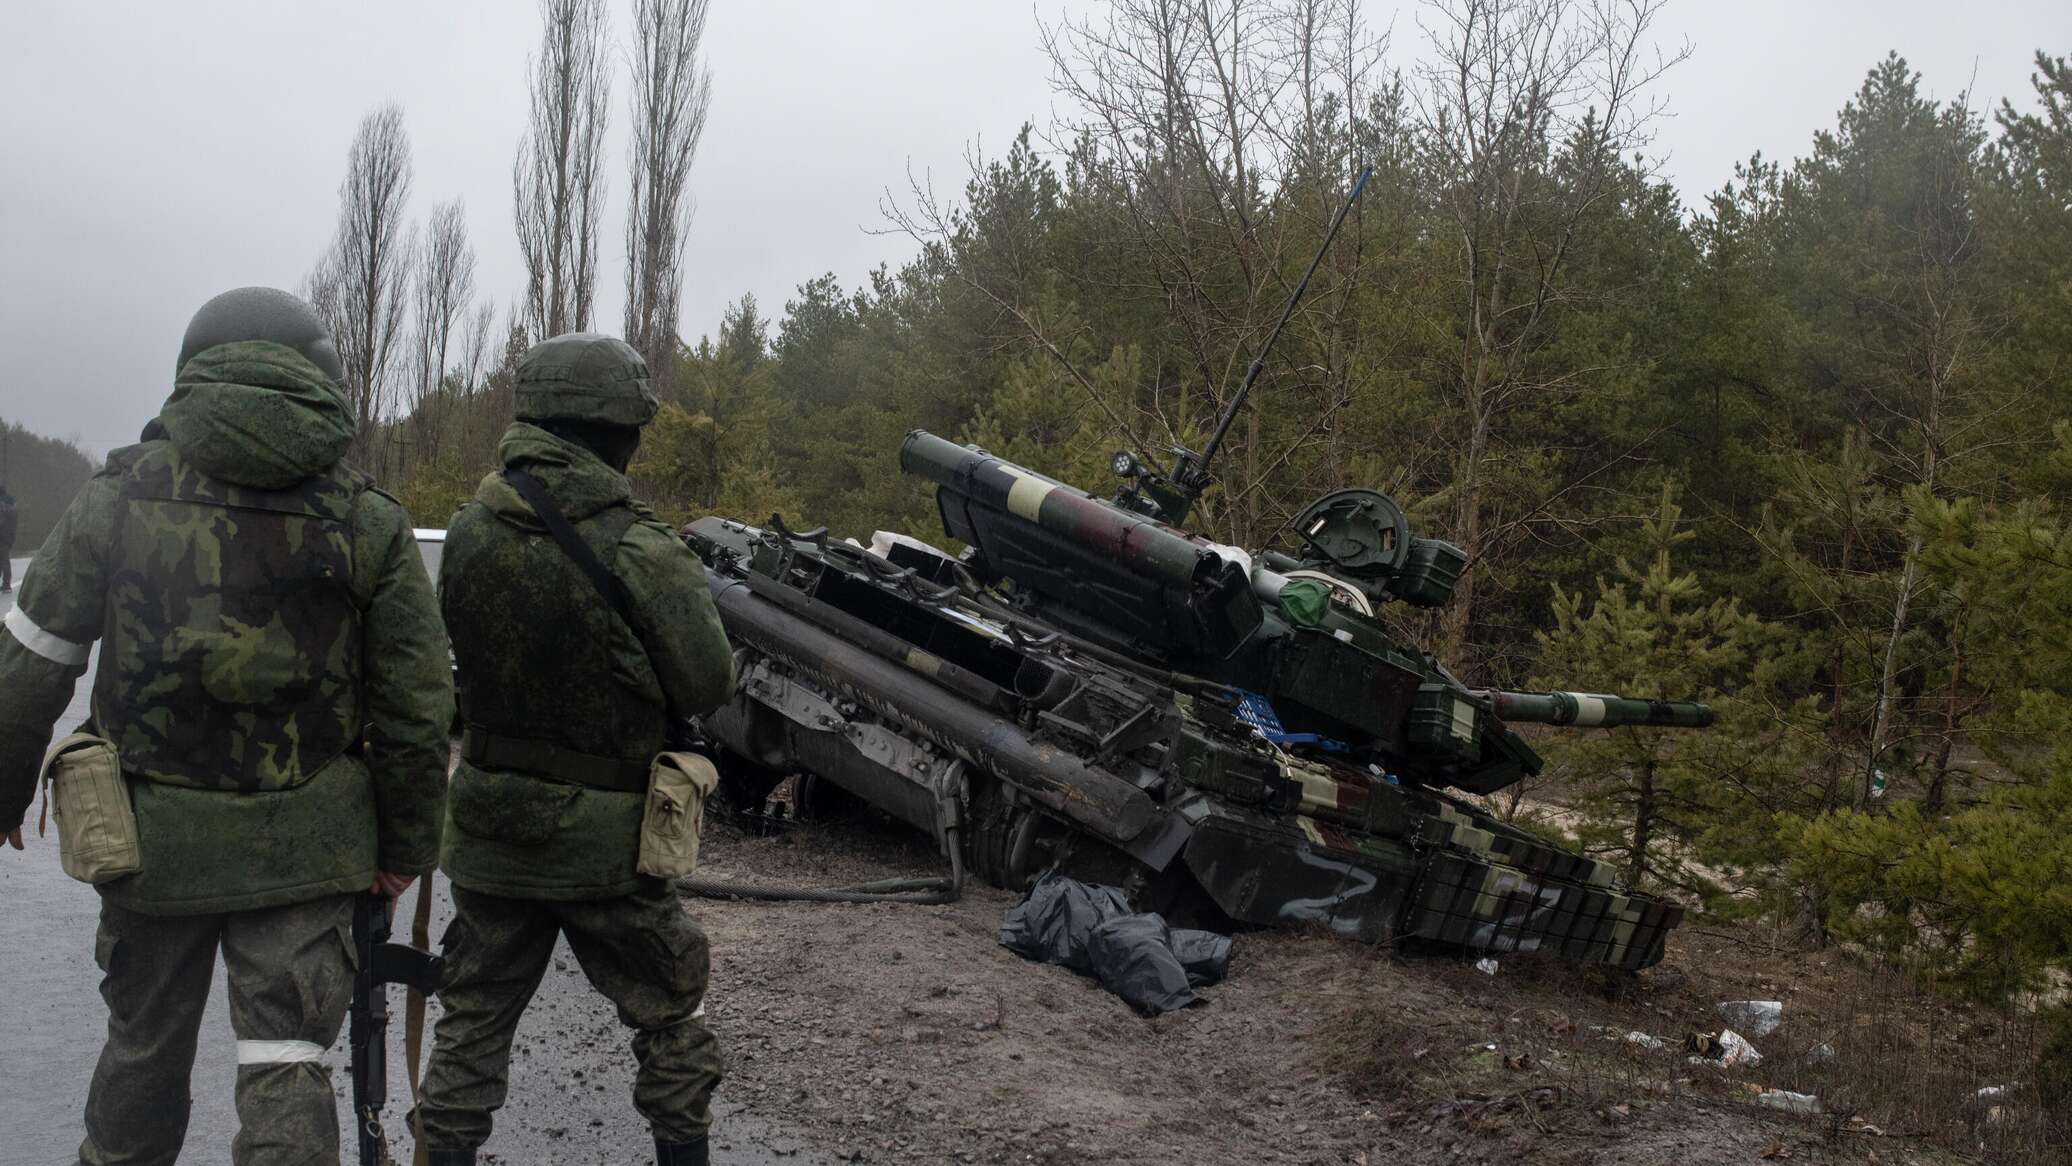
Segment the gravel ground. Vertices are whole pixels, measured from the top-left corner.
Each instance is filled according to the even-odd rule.
[[[840,1161],[949,1163],[1406,1164],[1469,1162],[1601,1163],[1900,1162],[1937,1160],[1933,1151],[1842,1138],[1731,1100],[1740,1082],[1720,1082],[1712,1095],[1681,1080],[1673,1051],[1644,1064],[1619,1057],[1601,1064],[1592,1023],[1632,1024],[1692,1005],[1646,988],[1617,1002],[1593,994],[1587,975],[1507,964],[1495,980],[1455,960],[1407,961],[1317,935],[1257,933],[1237,937],[1230,976],[1197,1007],[1147,1021],[1083,977],[1021,960],[996,943],[998,925],[1014,896],[980,886],[949,907],[690,902],[716,953],[711,1015],[732,1059],[724,1093],[741,1117],[757,1119]],[[715,827],[704,859],[708,876],[793,884],[829,884],[935,871],[936,859],[901,832],[808,827],[773,838],[750,838]]]

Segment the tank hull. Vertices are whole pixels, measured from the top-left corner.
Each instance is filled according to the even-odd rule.
[[[706,720],[707,733],[728,751],[776,773],[811,772],[947,845],[960,845],[974,873],[1014,888],[1049,866],[1124,886],[1140,905],[1239,925],[1324,928],[1359,942],[1418,944],[1471,952],[1543,951],[1633,969],[1654,964],[1681,912],[1653,897],[1616,890],[1607,868],[1519,832],[1441,791],[1400,784],[1360,766],[1289,754],[1231,715],[1224,687],[1148,667],[1126,667],[1109,652],[1025,613],[997,610],[906,568],[839,544],[788,537],[720,519],[702,519],[685,531],[708,564],[708,585],[741,659],[741,684],[731,702]]]

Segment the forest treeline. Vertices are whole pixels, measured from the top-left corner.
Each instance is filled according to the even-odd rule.
[[[15,497],[17,525],[12,554],[30,556],[40,545],[71,499],[93,474],[94,466],[87,453],[72,442],[40,436],[21,424],[0,418],[0,486]]]
[[[1111,452],[1199,448],[1362,167],[1374,173],[1232,431],[1199,521],[1219,542],[1271,545],[1306,501],[1337,485],[1379,486],[1403,501],[1417,530],[1460,545],[1470,564],[1451,606],[1402,625],[1475,681],[1711,699],[1722,723],[1706,734],[1639,730],[1542,738],[1550,769],[1499,806],[1529,821],[1553,802],[1581,810],[1584,842],[1635,879],[1722,912],[1762,914],[1983,996],[2007,998],[2072,959],[2072,94],[2067,59],[2038,52],[2031,95],[1990,108],[1963,91],[1944,101],[1897,54],[1869,62],[1860,87],[1793,160],[1752,156],[1698,205],[1688,205],[1647,159],[1680,51],[1656,45],[1657,0],[1441,0],[1419,9],[1414,67],[1396,71],[1351,0],[1119,1],[1085,18],[1038,26],[1059,112],[972,164],[960,188],[885,191],[883,228],[911,238],[911,259],[846,287],[830,274],[806,281],[779,312],[744,295],[701,340],[679,341],[670,326],[682,239],[627,236],[628,321],[667,401],[633,469],[640,488],[672,520],[707,513],[940,537],[928,490],[896,470],[901,435],[921,426],[1101,492]],[[585,326],[597,245],[579,230],[595,196],[538,176],[602,174],[599,164],[548,166],[521,150],[513,203],[533,285],[500,319],[448,276],[473,264],[456,212],[429,230],[413,275],[389,273],[401,392],[373,396],[363,453],[424,523],[438,524],[493,462],[516,354],[548,331]],[[676,208],[684,179],[654,96],[688,89],[702,125],[703,76],[655,85],[660,4],[640,3],[632,111],[651,148],[628,161],[634,206]],[[567,11],[604,19],[599,2],[548,0],[529,141],[581,149],[597,75],[569,68]],[[573,214],[540,216],[541,200],[565,196]],[[575,225],[565,252],[540,224]],[[355,212],[349,177],[340,239]]]

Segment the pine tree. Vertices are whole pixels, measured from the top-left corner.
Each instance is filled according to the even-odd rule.
[[[1767,785],[1784,723],[1752,690],[1773,682],[1778,632],[1730,597],[1711,597],[1695,573],[1679,569],[1676,551],[1696,536],[1683,526],[1676,488],[1664,483],[1656,515],[1641,527],[1649,558],[1639,567],[1622,556],[1611,578],[1600,578],[1594,598],[1555,588],[1553,629],[1539,635],[1543,687],[1658,694],[1713,701],[1721,723],[1705,734],[1641,727],[1565,734],[1545,746],[1582,818],[1581,838],[1588,850],[1615,858],[1631,883],[1665,884],[1710,897],[1720,891],[1718,872],[1702,862],[1710,848],[1726,859],[1738,855],[1725,829]]]

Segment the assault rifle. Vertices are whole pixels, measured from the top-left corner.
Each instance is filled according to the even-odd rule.
[[[399,982],[427,996],[435,990],[445,969],[443,959],[413,946],[389,942],[391,899],[381,894],[364,894],[356,900],[353,931],[357,962],[350,1016],[350,1039],[353,1109],[361,1166],[385,1166],[390,1160],[379,1117],[387,1096],[386,1030],[388,1019],[386,984]]]

